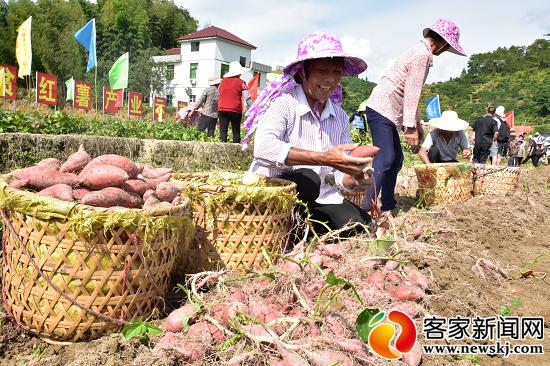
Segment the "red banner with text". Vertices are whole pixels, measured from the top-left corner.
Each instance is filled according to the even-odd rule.
[[[17,79],[16,81],[17,73],[17,67],[5,64],[0,64],[0,67],[4,69],[4,85],[3,83],[4,91],[4,95],[0,97],[9,100],[15,100],[17,95]]]
[[[57,101],[58,87],[58,82],[57,76],[37,71],[36,74],[36,97],[35,101],[39,104],[51,105],[55,105]]]
[[[163,121],[166,117],[166,98],[158,97],[154,96],[154,113],[153,117],[154,121]]]
[[[128,92],[128,114],[131,116],[142,116],[143,112],[143,96],[141,93],[135,92],[130,92],[132,91]]]
[[[91,110],[92,106],[92,87],[91,83],[75,80],[74,83],[74,94],[73,107],[76,109]]]

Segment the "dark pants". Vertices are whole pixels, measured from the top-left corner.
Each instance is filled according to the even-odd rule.
[[[490,146],[484,146],[474,145],[473,154],[473,162],[476,163],[485,164],[489,155]]]
[[[540,156],[537,154],[533,154],[525,157],[525,159],[520,163],[523,164],[527,162],[531,159],[532,159],[533,166],[536,167],[538,166]]]
[[[428,157],[431,163],[454,163],[459,162],[456,160],[442,160],[441,158],[439,149],[434,145],[429,149],[428,153]]]
[[[366,224],[370,223],[371,219],[368,213],[351,202],[345,199],[341,204],[320,204],[314,201],[319,197],[321,181],[319,175],[311,169],[301,168],[296,170],[282,174],[280,178],[295,182],[297,185],[298,198],[305,203],[309,210],[312,219],[324,222],[333,230],[342,228],[349,223],[357,223]],[[326,226],[320,224],[314,223],[314,227],[317,234],[322,234],[327,232]],[[362,230],[356,229],[349,232],[342,233],[342,236],[353,235]]]
[[[392,210],[396,207],[395,190],[397,176],[402,167],[404,157],[397,129],[394,123],[377,112],[367,107],[366,112],[368,126],[371,132],[373,145],[380,148],[379,153],[374,157],[373,164],[375,184],[371,185],[369,189],[364,207],[370,208],[372,201],[376,202],[378,194],[381,191],[382,210]],[[375,193],[375,185],[377,191]]]
[[[197,126],[199,130],[205,132],[203,131],[207,130],[207,136],[212,137],[214,136],[215,128],[216,128],[217,118],[207,116],[203,114],[201,114],[201,116],[198,122],[198,126]]]
[[[498,142],[498,154],[502,157],[506,157],[508,154],[508,150],[509,146],[508,142]]]
[[[515,167],[519,166],[521,163],[522,158],[519,156],[512,156],[508,161],[508,166]]]
[[[228,130],[229,123],[231,123],[232,132],[233,136],[233,143],[241,143],[240,129],[242,113],[223,111],[218,111],[218,117],[220,121],[220,138],[222,142],[227,142],[227,138]]]

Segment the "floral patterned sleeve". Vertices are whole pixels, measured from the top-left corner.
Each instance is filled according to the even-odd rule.
[[[421,54],[416,54],[410,61],[408,67],[408,73],[405,81],[403,103],[403,125],[406,127],[416,127],[418,106],[422,89],[428,74],[430,61],[429,55],[423,53]]]

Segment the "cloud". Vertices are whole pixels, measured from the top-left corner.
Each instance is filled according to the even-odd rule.
[[[259,47],[253,54],[253,60],[270,65],[285,65],[294,59],[298,42],[301,37],[310,31],[326,31],[341,37],[344,49],[365,59],[370,66],[363,76],[376,82],[401,54],[421,39],[421,30],[442,16],[453,20],[461,27],[461,43],[468,53],[488,52],[499,47],[508,47],[512,45],[527,45],[550,31],[550,4],[535,0],[491,0],[487,1],[471,0],[423,0],[417,1],[395,0],[350,0],[337,2],[325,0],[263,0],[236,0],[229,2],[209,0],[184,1],[176,0],[177,5],[186,7],[203,27],[207,22],[223,28]],[[428,82],[440,81],[459,76],[462,69],[467,66],[467,58],[451,54],[434,57],[434,65],[430,71]]]

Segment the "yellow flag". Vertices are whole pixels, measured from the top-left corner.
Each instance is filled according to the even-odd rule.
[[[18,34],[16,42],[16,58],[19,66],[18,73],[18,77],[23,78],[23,76],[32,74],[31,73],[32,51],[31,46],[31,29],[32,15],[26,21],[21,24],[17,30]]]
[[[0,66],[0,97],[4,97],[5,95],[5,68]]]

